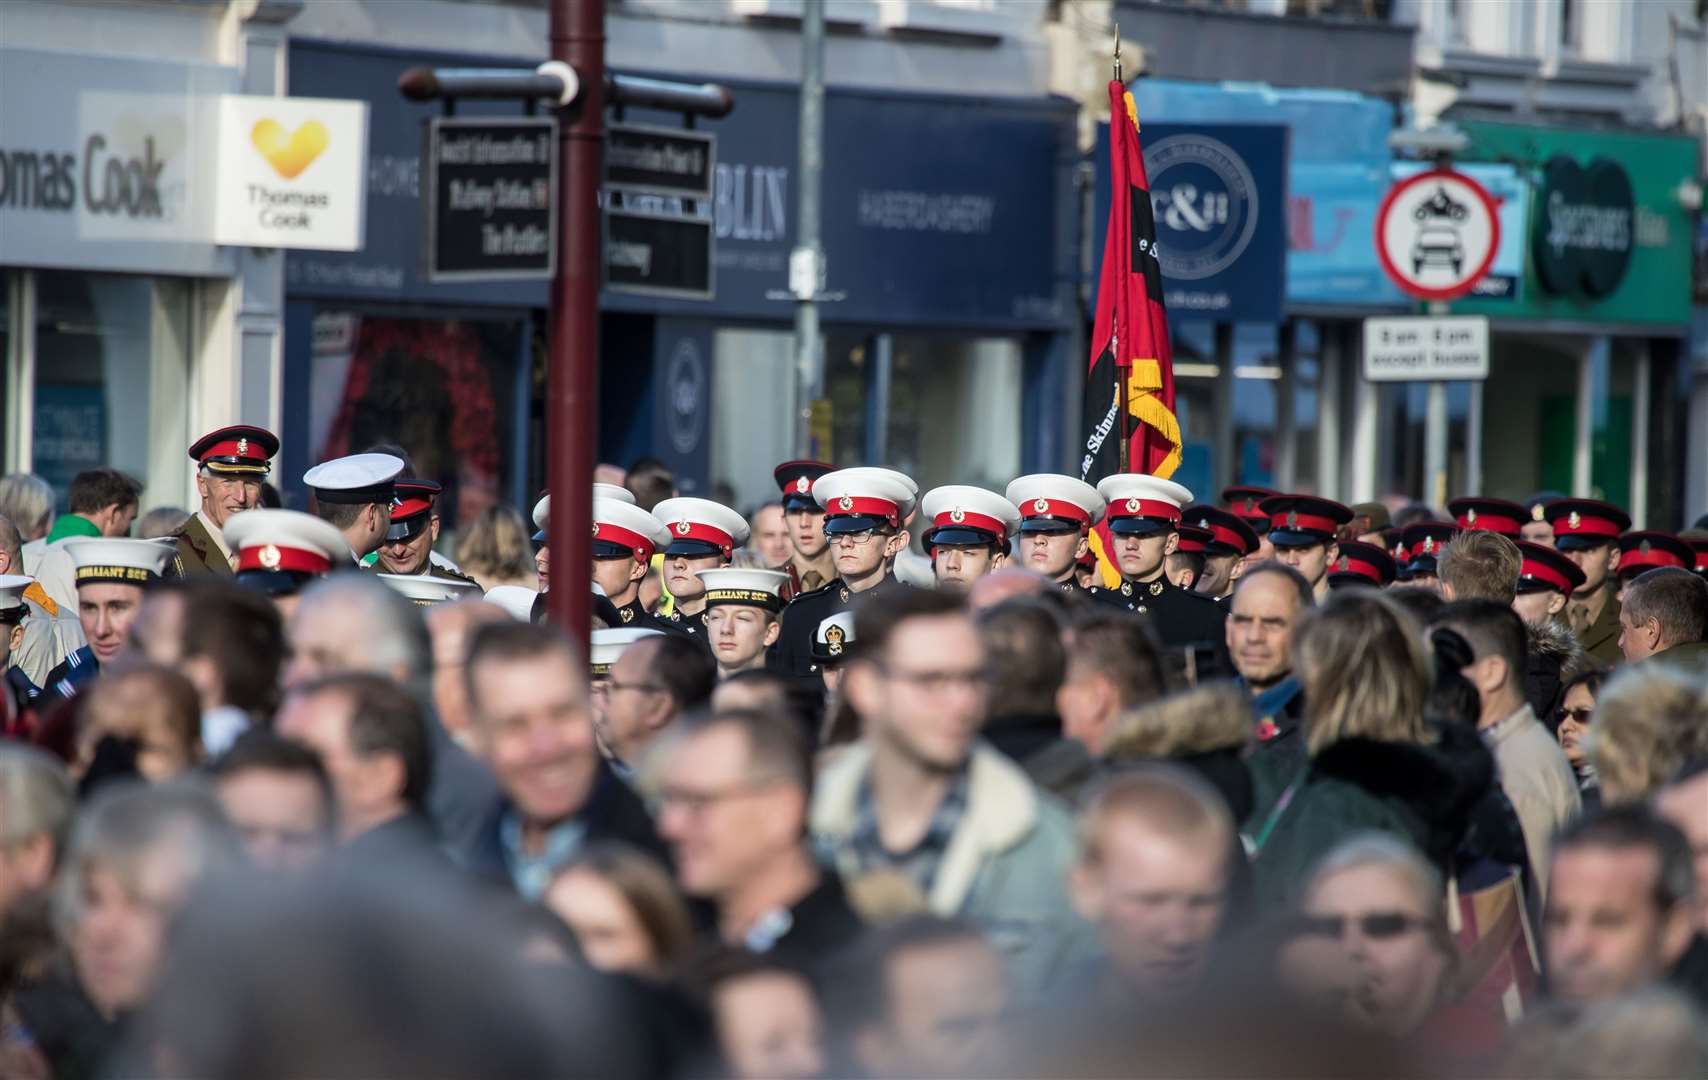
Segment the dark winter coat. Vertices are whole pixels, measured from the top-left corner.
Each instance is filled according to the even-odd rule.
[[[1525,697],[1537,718],[1552,731],[1557,727],[1553,719],[1553,712],[1563,687],[1593,664],[1565,623],[1557,620],[1552,620],[1529,628],[1529,650],[1525,674]]]

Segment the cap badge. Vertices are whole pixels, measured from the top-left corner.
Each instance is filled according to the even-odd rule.
[[[595,538],[597,538],[599,534],[599,528],[598,524],[593,524],[591,531],[591,535]]]
[[[246,456],[248,452],[248,440],[245,438],[240,438],[237,443],[237,454],[240,456]]]
[[[1343,556],[1339,559],[1337,569],[1340,571],[1344,572],[1349,570],[1349,559]]]
[[[1473,525],[1476,523],[1478,515],[1475,509],[1468,509],[1466,516],[1466,521],[1468,525]]]
[[[796,492],[805,493],[810,490],[810,482],[806,476],[802,476],[797,479],[795,486]]]
[[[1045,514],[1049,511],[1050,507],[1049,501],[1045,498],[1037,498],[1033,504],[1034,511],[1038,514]]]
[[[1137,498],[1129,498],[1125,504],[1126,510],[1130,513],[1137,513],[1140,508],[1140,500]]]
[[[1576,529],[1580,527],[1581,523],[1581,516],[1579,512],[1574,511],[1569,514],[1567,521],[1568,527],[1572,529]]]
[[[1640,554],[1647,555],[1651,553],[1652,549],[1652,542],[1646,539],[1640,542],[1639,549]]]
[[[838,508],[845,511],[851,510],[853,506],[853,500],[850,496],[844,495],[838,501]]]
[[[258,560],[263,567],[269,569],[275,569],[280,565],[282,558],[280,550],[272,544],[267,544],[260,549],[257,556]]]
[[[845,632],[841,626],[833,625],[825,630],[825,639],[829,654],[833,656],[840,655],[843,651],[845,639]]]
[[[1433,537],[1426,537],[1423,542],[1421,550],[1426,553],[1434,552],[1435,548],[1435,541]]]
[[[1251,514],[1255,512],[1256,508],[1256,500],[1248,497],[1244,502],[1244,509],[1247,514]]]
[[[680,535],[686,536],[690,533],[692,526],[690,522],[686,521],[681,521],[676,524],[675,531]]]
[[[1541,521],[1545,520],[1545,512],[1544,507],[1540,502],[1531,507],[1531,517],[1533,521]]]
[[[949,517],[951,521],[958,524],[964,522],[966,515],[963,509],[957,507],[950,512]]]
[[[1289,529],[1296,528],[1298,523],[1298,515],[1296,511],[1289,511],[1285,520],[1285,524]]]

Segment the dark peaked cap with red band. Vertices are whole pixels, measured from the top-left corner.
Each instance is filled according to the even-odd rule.
[[[1518,541],[1521,557],[1521,573],[1517,588],[1518,593],[1525,594],[1551,590],[1561,592],[1569,598],[1572,592],[1583,585],[1586,579],[1582,571],[1570,558],[1553,548],[1528,541]]]
[[[1521,535],[1521,527],[1530,517],[1530,512],[1522,505],[1506,500],[1476,497],[1465,497],[1451,500],[1446,506],[1461,529],[1489,531],[1517,540]]]
[[[277,437],[266,429],[248,425],[233,425],[210,432],[194,442],[188,449],[188,455],[203,470],[222,475],[265,477],[270,474],[271,460],[277,453],[280,445]]]
[[[1627,514],[1612,504],[1596,500],[1573,498],[1561,498],[1546,504],[1545,517],[1554,530],[1556,547],[1562,551],[1579,550],[1617,542],[1619,536],[1630,528],[1631,520]]]
[[[824,462],[812,460],[796,460],[782,463],[775,468],[773,474],[780,490],[785,511],[809,510],[817,512],[821,509],[812,494],[813,486],[819,478],[834,470],[834,466]]]
[[[1206,504],[1195,504],[1184,509],[1182,521],[1210,532],[1212,537],[1205,549],[1207,554],[1214,556],[1232,555],[1242,557],[1254,554],[1260,548],[1260,539],[1256,531],[1237,513]]]
[[[1675,567],[1691,570],[1695,569],[1695,552],[1688,543],[1673,534],[1659,531],[1636,531],[1623,534],[1619,539],[1621,554],[1618,575],[1623,580],[1654,568]]]
[[[1271,489],[1254,486],[1236,485],[1225,488],[1221,494],[1225,508],[1245,520],[1261,537],[1270,528],[1271,516],[1262,509],[1263,501],[1282,494]]]
[[[1338,546],[1339,556],[1328,569],[1328,582],[1331,588],[1359,585],[1384,587],[1395,581],[1397,566],[1390,554],[1380,546],[1358,541],[1341,541]]]
[[[435,500],[442,490],[441,485],[435,482],[416,479],[398,479],[394,485],[395,496],[392,508],[391,523],[386,535],[388,543],[415,538],[429,524]]]
[[[1208,554],[1208,549],[1215,536],[1210,530],[1183,521],[1175,527],[1179,537],[1177,551],[1188,554]]]
[[[1405,562],[1401,570],[1401,576],[1405,579],[1421,574],[1436,574],[1438,557],[1441,550],[1461,530],[1452,523],[1431,520],[1415,522],[1405,527],[1401,534],[1401,543],[1405,553]]]
[[[1306,547],[1335,540],[1339,528],[1352,520],[1353,514],[1349,508],[1335,501],[1307,495],[1285,494],[1264,499],[1259,507],[1269,516],[1269,538],[1276,547]]]

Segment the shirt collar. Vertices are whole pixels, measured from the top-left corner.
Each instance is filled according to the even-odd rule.
[[[224,541],[222,528],[213,523],[203,509],[197,509],[196,515],[217,548],[228,563],[232,561],[232,553]]]
[[[535,854],[525,853],[523,846],[523,830],[520,815],[513,809],[507,809],[499,821],[499,836],[507,868],[519,894],[529,901],[539,901],[556,872],[575,858],[581,849],[586,831],[585,824],[577,817],[569,818],[546,830],[543,847]]]

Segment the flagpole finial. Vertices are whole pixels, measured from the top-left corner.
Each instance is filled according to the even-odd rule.
[[[1121,43],[1119,25],[1118,21],[1114,22],[1114,45],[1113,68],[1115,81],[1122,82]]]

